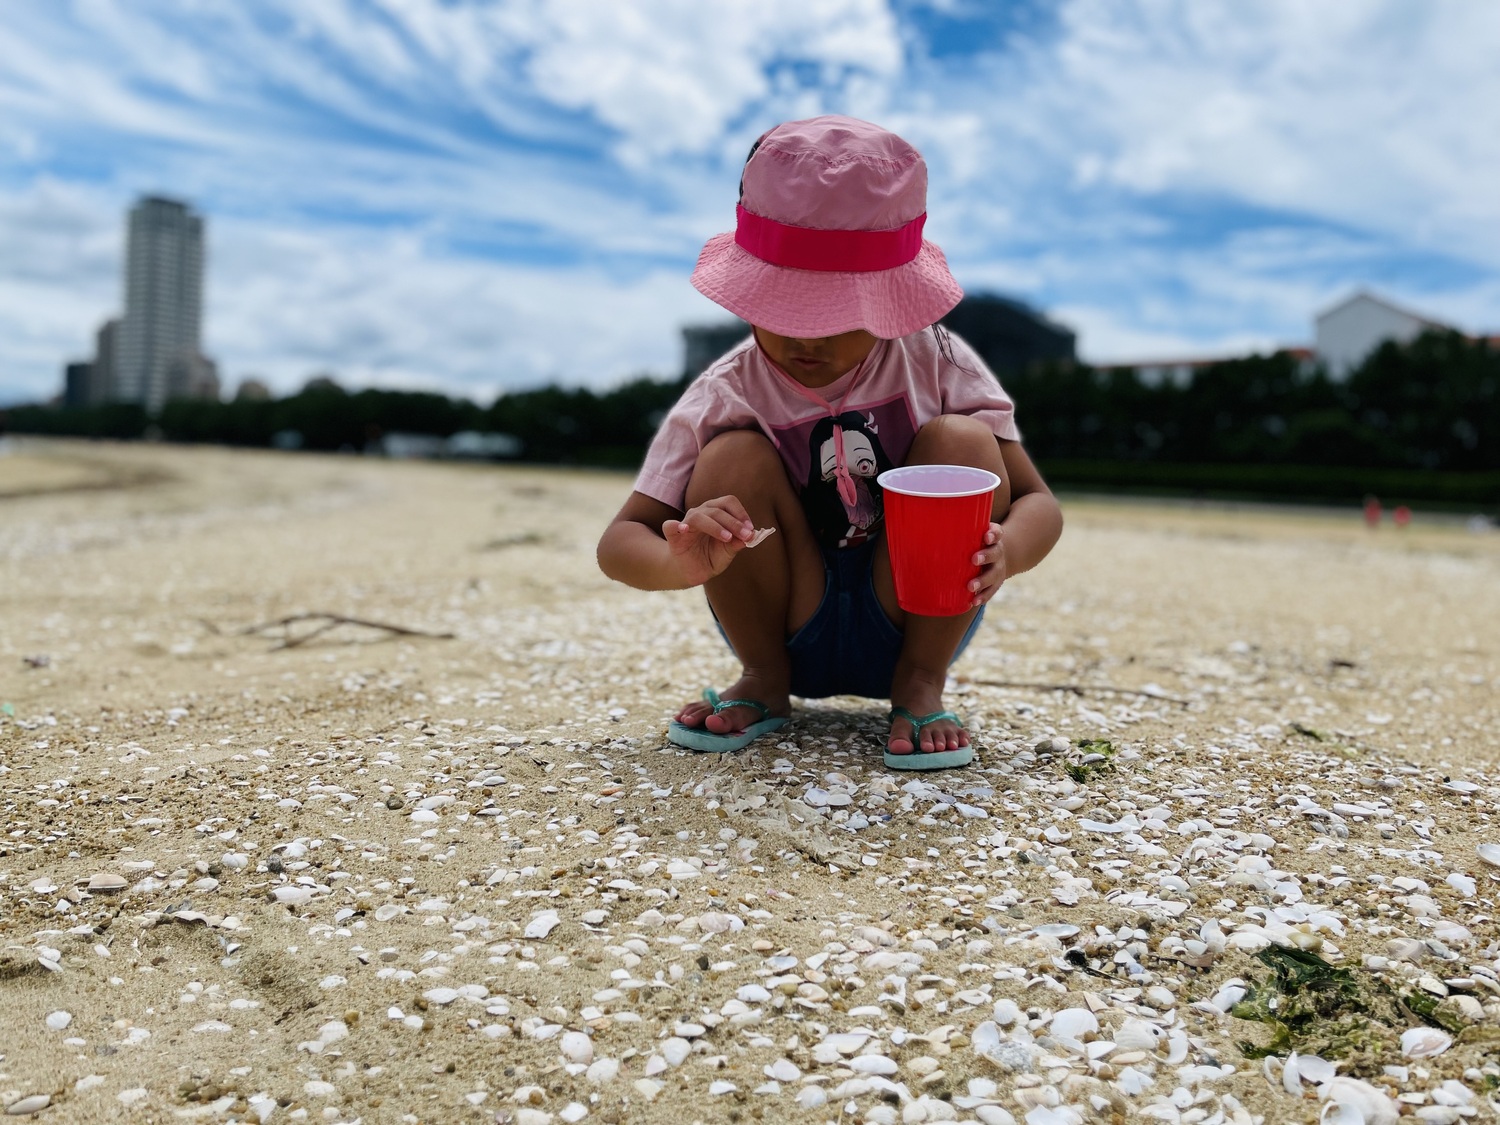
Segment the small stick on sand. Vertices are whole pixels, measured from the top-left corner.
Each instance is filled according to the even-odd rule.
[[[1185,707],[1191,706],[1191,701],[1161,694],[1106,685],[1090,685],[1063,683],[1033,683],[960,677],[960,682],[992,687],[1049,691],[1065,691],[1080,695],[1084,695],[1092,692],[1131,695],[1173,703]]]
[[[384,631],[394,635],[423,637],[435,639],[453,639],[454,633],[436,633],[336,614],[319,612],[294,614],[272,621],[236,630],[228,635],[241,636],[252,635],[279,628],[285,630],[282,641],[272,651],[296,647],[341,625],[347,624]],[[296,623],[315,621],[322,622],[310,631],[293,636],[289,628]],[[199,618],[200,622],[217,635],[226,635],[214,622]]]

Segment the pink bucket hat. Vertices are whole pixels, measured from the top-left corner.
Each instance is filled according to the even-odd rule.
[[[927,173],[922,156],[900,137],[869,122],[842,116],[823,116],[779,125],[760,138],[744,169],[736,230],[708,240],[690,280],[700,292],[751,324],[785,337],[822,338],[861,328],[887,340],[909,335],[938,321],[963,296],[938,246],[921,238],[925,220]]]

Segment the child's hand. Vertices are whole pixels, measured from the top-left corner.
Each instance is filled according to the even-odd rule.
[[[754,534],[755,528],[746,510],[735,496],[725,496],[710,500],[687,511],[682,520],[666,520],[661,527],[674,559],[686,580],[693,586],[700,585],[724,571]]]
[[[981,568],[979,575],[970,581],[968,588],[972,596],[971,605],[977,607],[989,601],[999,589],[1007,575],[1001,524],[991,523],[984,537],[984,547],[973,556],[972,562]]]

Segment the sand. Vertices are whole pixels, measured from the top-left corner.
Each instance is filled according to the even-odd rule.
[[[1496,962],[1496,876],[1475,848],[1499,843],[1500,537],[1437,516],[1369,532],[1358,514],[1067,500],[1065,538],[1042,567],[1009,583],[959,666],[949,701],[971,721],[981,760],[965,774],[924,775],[915,794],[880,765],[881,703],[849,699],[808,702],[784,738],[728,760],[676,753],[661,738],[668,715],[703,687],[732,680],[734,667],[696,592],[644,594],[608,582],[594,566],[593,543],[630,486],[626,475],[579,470],[384,462],[367,458],[9,439],[0,467],[0,1106],[46,1094],[51,1121],[176,1120],[542,1121],[576,1103],[594,1121],[869,1120],[921,1103],[863,1092],[800,1110],[790,1096],[847,1078],[808,1054],[830,1031],[866,1024],[904,1061],[900,1038],[929,1032],[949,1077],[921,1089],[950,1098],[984,1068],[967,1043],[1002,995],[1041,1008],[1145,1004],[1138,987],[1157,982],[1177,994],[1175,1024],[1236,1071],[1216,1080],[1213,1108],[1276,1120],[1314,1120],[1318,1094],[1292,1099],[1233,1048],[1257,1026],[1191,1008],[1231,980],[1267,975],[1247,951],[1231,946],[1210,969],[1145,961],[1151,981],[1074,971],[1039,923],[1078,925],[1112,973],[1103,926],[1192,936],[1210,915],[1249,926],[1248,897],[1224,905],[1233,852],[1183,910],[1120,897],[1120,887],[1165,899],[1164,870],[1193,871],[1191,805],[1226,833],[1267,833],[1270,864],[1342,918],[1338,931],[1300,922],[1342,965],[1387,955],[1389,942],[1452,920],[1471,935],[1434,974],[1500,1011],[1468,967]],[[787,1008],[767,1009],[764,1035],[701,1027],[691,1061],[656,1074],[654,1101],[634,1085],[677,1024],[722,1010],[781,951],[804,960]],[[841,954],[876,948],[872,925],[927,958],[901,1006],[866,967],[847,996],[819,985]],[[1170,828],[1145,831],[1171,858],[1108,872],[1119,837],[1077,827],[1145,813],[1154,799],[1173,807]],[[1474,1085],[1493,1045],[1472,1033],[1387,1088],[1429,1094],[1444,1078]],[[620,1060],[620,1075],[569,1073],[548,1026],[592,1034],[594,1057]],[[1388,799],[1391,806],[1325,833],[1296,804]],[[1046,877],[1025,854],[1052,825],[1073,833]],[[1415,1065],[1389,1043],[1349,1071],[1375,1081],[1384,1065]],[[1122,1104],[1131,1117],[1182,1082],[1163,1063],[1154,1088]],[[779,1055],[800,1071],[783,1092],[752,1093]],[[1080,741],[1109,740],[1116,761],[1080,765]],[[108,872],[129,884],[125,893],[86,892],[89,878]],[[559,911],[557,930],[533,939],[523,932],[543,910]],[[990,982],[984,1003],[956,998],[974,980]],[[303,877],[308,902],[271,901]],[[1008,1099],[1031,1081],[993,1071]],[[1450,871],[1478,880],[1472,895],[1446,885]],[[835,959],[809,972],[806,959],[832,943]],[[1427,889],[1363,882],[1371,870]]]

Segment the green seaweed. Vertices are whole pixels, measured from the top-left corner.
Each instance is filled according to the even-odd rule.
[[[1066,763],[1063,768],[1070,778],[1077,783],[1084,784],[1096,773],[1108,771],[1114,768],[1109,760],[1113,758],[1115,749],[1110,741],[1101,739],[1084,739],[1075,741],[1075,746],[1082,755],[1100,754],[1106,761],[1086,763],[1080,761]]]
[[[1270,945],[1255,956],[1272,971],[1267,979],[1255,982],[1229,1013],[1239,1019],[1262,1023],[1271,1030],[1271,1041],[1264,1046],[1241,1040],[1237,1045],[1247,1058],[1260,1058],[1293,1050],[1333,1059],[1344,1058],[1357,1053],[1377,1050],[1392,1039],[1394,1026],[1403,1026],[1395,999],[1383,985],[1364,983],[1350,969],[1335,967],[1311,951]]]
[[[1441,1010],[1441,1002],[1439,998],[1423,991],[1414,991],[1402,997],[1402,1001],[1410,1011],[1428,1023],[1442,1028],[1455,1035],[1460,1034],[1468,1025],[1453,1013]]]

